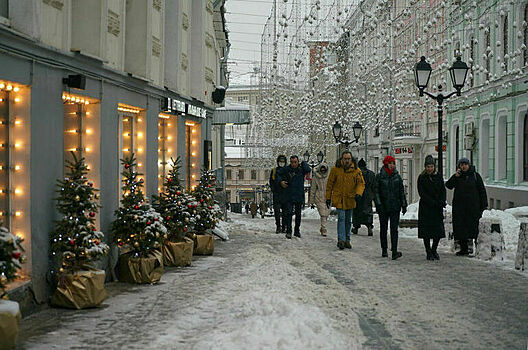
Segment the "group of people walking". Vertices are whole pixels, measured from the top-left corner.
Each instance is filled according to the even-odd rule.
[[[373,236],[373,201],[379,218],[382,257],[388,257],[388,243],[387,236],[390,231],[391,255],[393,261],[403,256],[398,249],[398,228],[401,212],[404,216],[408,206],[402,177],[397,171],[394,157],[386,156],[383,161],[383,166],[377,175],[368,169],[364,160],[357,161],[348,150],[342,153],[340,158],[330,170],[327,164],[321,164],[313,170],[309,201],[313,208],[317,207],[320,217],[320,232],[323,237],[327,235],[327,222],[332,206],[336,208],[338,220],[337,226],[338,236],[337,246],[340,250],[351,249],[351,233],[357,234],[361,225],[366,225],[369,236]],[[487,207],[487,196],[483,181],[467,158],[462,158],[458,161],[456,172],[445,184],[442,176],[438,173],[434,158],[429,154],[425,159],[424,170],[418,177],[417,186],[420,197],[418,215],[418,237],[423,239],[427,260],[439,260],[437,249],[440,239],[445,237],[444,220],[444,209],[446,205],[446,189],[454,189],[453,208],[453,228],[454,238],[460,242],[460,249],[456,255],[469,255],[469,242],[478,237],[478,224],[483,212]],[[301,207],[304,202],[304,179],[312,170],[306,162],[300,162],[297,156],[290,156],[290,164],[286,165],[286,156],[280,154],[277,158],[277,167],[272,169],[269,180],[273,195],[273,204],[276,227],[276,233],[286,233],[286,238],[291,239],[293,235],[300,238]],[[292,232],[292,220],[295,214],[295,226]]]

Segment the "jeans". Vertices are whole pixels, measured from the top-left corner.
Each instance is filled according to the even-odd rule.
[[[297,233],[300,232],[301,218],[301,212],[302,204],[304,203],[298,202],[290,202],[284,205],[287,208],[286,213],[287,213],[285,223],[283,220],[283,225],[286,225],[286,231],[290,233],[292,232],[292,218],[294,214],[295,216],[295,231],[293,232]]]
[[[286,222],[286,205],[277,201],[273,203],[273,207],[275,220],[276,227],[280,229],[285,228]],[[282,221],[282,226],[281,224]]]
[[[349,209],[345,210],[337,208],[338,220],[337,226],[338,236],[338,241],[343,241],[350,242],[351,223],[351,219],[353,210]]]
[[[398,227],[400,216],[400,212],[395,212],[393,213],[379,213],[380,227],[380,236],[381,246],[382,250],[387,250],[388,246],[387,241],[387,232],[389,220],[390,220],[391,251],[397,252],[398,240]]]

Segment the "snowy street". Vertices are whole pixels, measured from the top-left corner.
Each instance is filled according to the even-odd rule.
[[[230,214],[230,242],[216,241],[215,255],[196,259],[192,267],[183,269],[167,269],[159,285],[107,284],[108,298],[99,309],[75,311],[50,308],[23,319],[18,346],[24,349],[124,348],[139,349],[438,349],[526,349],[528,340],[528,279],[525,275],[474,259],[456,257],[444,248],[439,250],[441,261],[426,261],[421,240],[400,238],[401,260],[395,261],[381,257],[378,230],[373,237],[367,237],[364,226],[358,236],[352,236],[352,250],[339,251],[336,247],[336,222],[329,222],[329,237],[321,237],[318,232],[318,220],[303,219],[301,239],[286,240],[283,234],[275,234],[273,218],[252,219],[244,215]]]

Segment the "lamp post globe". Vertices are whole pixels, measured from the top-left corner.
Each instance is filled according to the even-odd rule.
[[[362,125],[358,122],[356,122],[353,127],[353,132],[356,143],[358,141],[361,135],[363,129]]]
[[[462,61],[460,56],[458,56],[452,66],[449,70],[452,83],[457,92],[457,96],[461,96],[461,90],[465,84],[465,82],[469,68],[466,63]]]
[[[337,140],[339,140],[342,136],[342,127],[341,125],[337,120],[332,129],[334,138]]]
[[[323,155],[322,151],[318,151],[320,152],[317,155],[317,159],[318,163],[322,163],[324,158],[324,153]]]
[[[418,88],[420,92],[420,96],[423,96],[423,90],[427,87],[432,71],[431,65],[426,61],[425,56],[422,56],[419,62],[415,66],[415,83]]]
[[[305,162],[309,162],[310,155],[308,151],[306,151],[303,155],[303,159]]]

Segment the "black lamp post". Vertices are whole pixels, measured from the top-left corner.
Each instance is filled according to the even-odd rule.
[[[424,56],[422,56],[419,62],[415,66],[415,83],[419,90],[419,96],[423,96],[425,94],[437,102],[438,122],[438,171],[441,176],[443,175],[443,161],[442,138],[442,133],[443,101],[453,96],[454,95],[461,96],[461,90],[464,86],[469,68],[466,63],[462,61],[460,56],[457,57],[455,62],[449,70],[452,83],[456,91],[450,93],[445,96],[442,92],[442,85],[438,86],[439,93],[435,95],[425,91],[429,82],[432,71],[431,65],[427,63]]]
[[[316,157],[317,158],[317,162],[312,159],[310,163],[310,155],[308,151],[306,151],[303,155],[303,160],[304,160],[308,163],[309,163],[312,169],[322,163],[324,159],[324,155],[322,151],[319,151],[319,152]]]
[[[358,122],[354,122],[356,123],[352,126],[353,132],[354,140],[350,140],[348,134],[343,135],[343,132],[342,127],[340,123],[336,121],[332,129],[334,138],[335,138],[336,142],[343,144],[344,144],[347,149],[349,148],[350,144],[355,143],[353,142],[358,143],[360,137],[363,129],[362,125]]]

